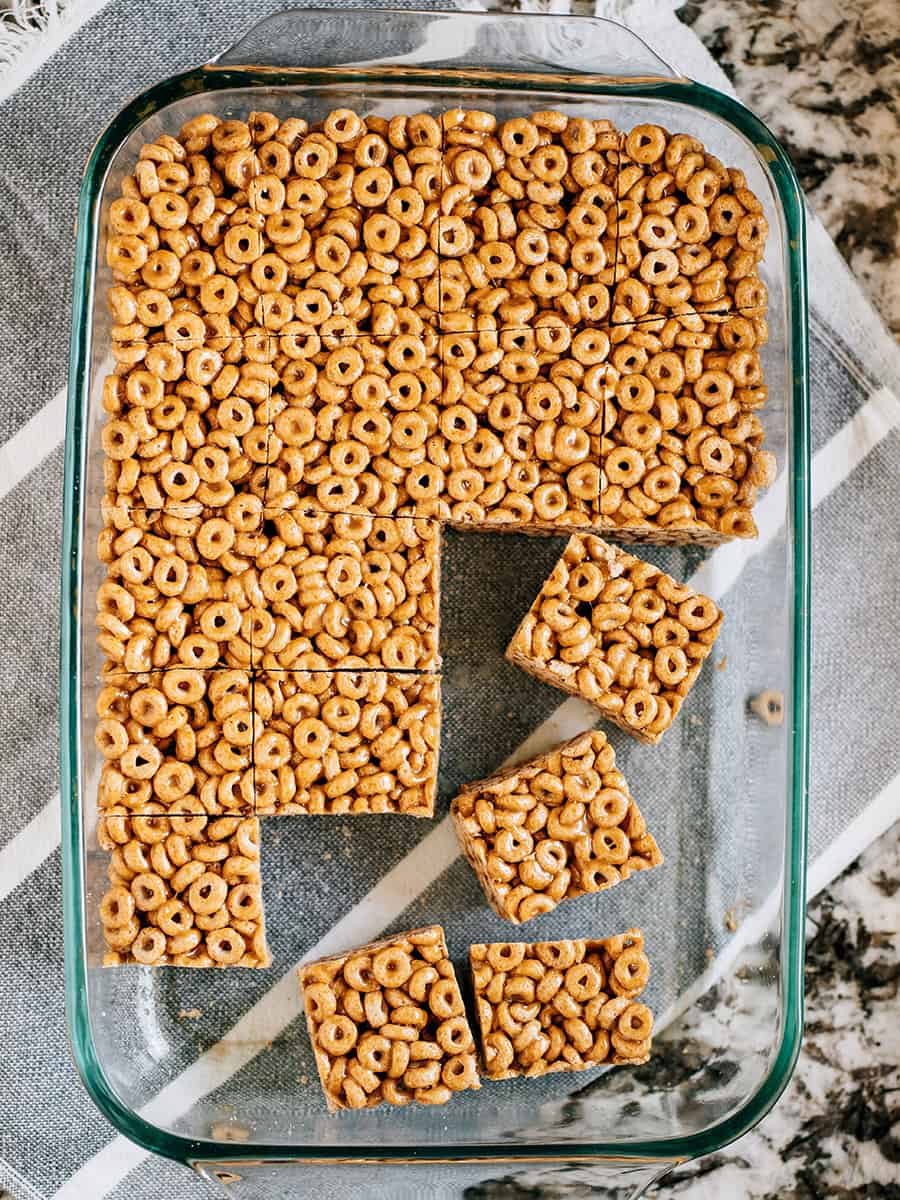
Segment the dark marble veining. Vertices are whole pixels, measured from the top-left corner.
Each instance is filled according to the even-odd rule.
[[[809,906],[806,975],[806,1037],[795,1073],[780,1102],[755,1130],[721,1152],[672,1172],[650,1195],[698,1200],[900,1200],[900,924],[900,840],[896,827],[876,842]],[[709,1015],[712,1022],[727,1021],[727,1009],[717,1006]]]
[[[690,25],[731,79],[741,99],[768,123],[789,150],[810,203],[826,226],[852,270],[895,335],[900,338],[900,120],[900,4],[895,0],[687,0],[677,12],[681,20]]]

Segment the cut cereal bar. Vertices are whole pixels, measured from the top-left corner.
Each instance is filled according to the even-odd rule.
[[[298,968],[308,1028],[325,1097],[329,1110],[369,1108],[379,1104],[404,1105],[412,1101],[432,1105],[447,1103],[457,1091],[479,1088],[474,1040],[441,926],[433,926],[391,936],[347,953],[326,958]]]
[[[545,314],[534,329],[497,330],[487,325],[478,331],[442,335],[440,348],[444,383],[441,429],[448,442],[447,519],[460,528],[471,526],[546,534],[600,526],[601,450],[605,400],[604,373],[589,369],[595,357],[609,349],[609,339],[603,331],[588,329],[575,332],[560,318]]]
[[[102,849],[111,853],[108,873],[111,886],[100,901],[100,917],[107,949],[104,966],[132,963],[192,967],[266,967],[271,963],[265,937],[259,862],[259,824],[255,818],[224,817],[108,814],[100,818],[97,838]]]
[[[468,785],[452,802],[451,811],[462,849],[476,873],[493,910],[516,925],[555,908],[561,901],[609,888],[633,872],[659,865],[664,860],[632,797],[623,775],[615,767],[615,753],[602,732],[594,729],[531,761],[504,771],[486,780]]]
[[[169,316],[160,332],[152,332],[153,341],[114,342],[115,372],[104,379],[103,406],[108,418],[100,436],[105,456],[103,509],[108,516],[131,509],[158,510],[189,516],[208,509],[223,514],[235,497],[263,497],[266,483],[270,391],[279,378],[275,367],[276,339],[262,330],[240,337],[238,328],[226,322],[223,336],[215,337],[200,314],[184,309]],[[157,288],[143,288],[134,295],[118,284],[109,293],[110,308],[124,312],[139,309],[147,318],[154,307],[160,316],[172,311],[172,300]],[[172,252],[162,251],[175,275],[180,265]],[[226,280],[227,287],[237,290],[233,280]]]
[[[728,168],[691,135],[671,132],[658,125],[640,124],[625,135],[617,176],[618,238],[616,248],[616,283],[612,302],[611,325],[638,323],[661,314],[747,312],[765,314],[767,291],[758,274],[768,235],[768,224],[760,201],[747,185],[743,171]]]
[[[469,950],[479,1027],[483,1075],[497,1081],[523,1075],[530,1078],[561,1071],[575,1071],[603,1065],[638,1065],[649,1060],[653,1020],[651,1010],[637,999],[648,982],[650,969],[640,929],[630,929],[624,934],[600,940],[565,940],[556,942],[475,944]]]
[[[763,448],[765,432],[760,413],[768,398],[759,354],[769,334],[764,319],[737,314],[709,317],[693,313],[662,319],[663,327],[655,331],[642,324],[609,331],[613,344],[606,367],[604,434],[602,445],[603,488],[601,497],[602,527],[607,535],[623,542],[718,544],[732,537],[751,538],[758,535],[752,511],[760,489],[770,486],[776,475],[775,455]]]
[[[410,515],[437,519],[443,510],[444,471],[435,459],[437,414],[442,388],[436,336],[413,311],[405,310],[393,335],[334,341],[309,330],[281,340],[287,350],[277,392],[273,397],[266,504],[268,510],[282,510],[303,502],[330,513],[359,512],[385,516]]]
[[[438,667],[440,525],[408,516],[399,518],[327,513],[301,505],[267,515],[264,527],[269,546],[279,546],[279,558],[260,573],[260,588],[271,613],[254,627],[254,649],[258,651],[256,665],[269,669],[300,667],[321,670],[372,667],[398,671],[433,670]]]
[[[606,119],[588,119],[545,110],[503,120],[488,112],[457,109],[445,114],[444,197],[452,192],[454,201],[440,216],[441,294],[441,329],[454,332],[485,328],[531,330],[554,323],[576,327],[609,323],[616,262],[617,230],[617,174],[623,136]]]
[[[261,729],[254,746],[256,812],[262,815],[319,813],[340,814],[397,812],[420,817],[433,817],[437,783],[441,706],[439,676],[391,674],[383,671],[261,671],[257,674],[254,686],[254,706]]]
[[[508,658],[539,678],[587,700],[642,741],[655,742],[673,721],[715,640],[723,617],[712,601],[596,538],[700,545],[757,535],[752,507],[776,474],[763,425],[767,295],[760,271],[769,226],[742,172],[726,167],[692,137],[644,123],[625,133],[603,118],[548,110],[499,115],[469,108],[391,116],[339,108],[310,119],[255,110],[227,120],[205,112],[142,146],[109,207],[104,240],[111,367],[102,379],[96,637],[98,815],[113,885],[101,909],[109,962],[267,965],[259,882],[256,815],[388,813],[434,816],[441,721],[439,626],[441,526],[571,536],[565,553],[506,650]],[[662,861],[602,734],[593,732],[527,765],[464,789],[452,805],[459,836],[494,908],[515,924]],[[396,1073],[406,1041],[390,1044],[385,1086],[368,1087],[380,1070],[337,1054],[328,1069],[341,1107],[450,1088],[432,1051]],[[380,983],[346,1001],[383,1035]],[[410,942],[403,955],[447,954],[440,929],[436,941]],[[464,1062],[453,1079],[473,1087]]]
[[[606,717],[643,742],[655,743],[674,720],[720,631],[723,615],[713,600],[672,579],[658,568],[591,535],[574,535],[511,640],[506,658],[538,678],[595,705]]]
[[[268,548],[261,532],[262,500],[255,496],[234,497],[222,510],[205,510],[190,516],[163,511],[117,509],[98,537],[98,555],[107,573],[97,592],[97,642],[106,659],[104,673],[141,672],[178,667],[205,669],[222,667],[251,668],[252,643],[265,601],[258,589],[247,588],[247,571],[261,572],[266,562],[264,552]]]
[[[183,815],[249,815],[253,810],[252,738],[253,734],[251,672],[241,669],[205,670],[177,666],[169,670],[135,674],[107,674],[97,700],[95,742],[104,759],[98,786],[98,807],[101,812],[126,816]]]

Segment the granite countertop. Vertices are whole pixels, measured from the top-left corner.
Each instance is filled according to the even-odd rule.
[[[889,328],[900,339],[900,87],[900,4],[895,0],[686,0],[677,15],[692,28],[732,81],[741,99],[771,127],[790,153],[808,199]]]
[[[649,1195],[708,1200],[900,1200],[900,930],[900,827],[893,827],[808,906],[806,1040],[791,1084],[771,1114],[752,1132],[721,1152],[675,1171]],[[790,151],[806,195],[892,332],[900,340],[900,52],[900,5],[894,0],[689,0],[679,12],[729,75],[740,97],[765,120]]]
[[[900,895],[900,843],[896,826],[875,843],[809,906],[806,972],[806,1031],[804,1044],[793,1078],[778,1104],[757,1128],[720,1152],[675,1170],[647,1195],[693,1200],[896,1200],[900,1195],[900,1047],[897,1016],[900,987],[900,932],[897,917]],[[722,1004],[705,1018],[701,1039],[712,1049],[718,1032],[727,1046],[728,1011]]]

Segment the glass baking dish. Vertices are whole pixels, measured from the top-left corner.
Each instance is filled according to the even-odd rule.
[[[117,1128],[142,1147],[188,1164],[238,1196],[441,1195],[520,1195],[543,1181],[634,1195],[673,1164],[718,1149],[752,1126],[773,1105],[789,1078],[801,1038],[808,686],[808,413],[806,275],[802,200],[787,156],[763,124],[732,99],[679,76],[629,31],[609,21],[563,16],[340,9],[288,11],[260,23],[219,60],[150,88],[114,119],[90,155],[81,192],[69,387],[62,598],[62,766],[68,1009],[73,1054],[91,1096]],[[534,938],[599,936],[643,924],[655,970],[649,993],[659,1028],[654,1059],[645,1068],[490,1084],[438,1111],[421,1106],[329,1116],[324,1108],[300,1013],[294,965],[305,955],[352,947],[384,931],[437,921],[445,925],[452,955],[461,964],[469,942],[509,937],[483,903],[444,818],[431,824],[391,817],[272,819],[263,827],[264,889],[274,965],[269,971],[103,970],[97,902],[104,889],[104,857],[93,848],[97,762],[91,727],[100,661],[93,630],[102,475],[100,391],[110,332],[103,247],[106,212],[142,143],[206,110],[230,118],[257,108],[318,119],[337,105],[380,114],[440,110],[460,103],[515,116],[540,107],[609,118],[621,129],[646,120],[695,135],[727,165],[741,168],[765,207],[771,230],[763,272],[769,295],[767,446],[777,453],[780,477],[757,510],[760,539],[719,548],[651,548],[648,557],[720,598],[726,611],[721,668],[701,677],[709,717],[684,714],[663,746],[649,750],[612,733],[620,762],[668,858],[659,878],[565,905],[539,922]],[[528,756],[592,723],[589,711],[503,663],[502,646],[562,548],[559,539],[531,539],[526,579],[509,579],[506,538],[448,532],[444,552],[445,711],[439,818],[462,781],[487,775],[509,755]],[[507,704],[516,697],[502,736],[472,737],[480,703]],[[764,690],[783,695],[784,724],[766,724],[748,704]]]

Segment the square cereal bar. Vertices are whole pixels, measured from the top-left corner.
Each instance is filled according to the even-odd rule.
[[[602,457],[604,481],[601,508],[607,533],[629,544],[635,542],[716,544],[734,537],[753,538],[758,532],[751,512],[761,490],[775,481],[775,455],[764,449],[765,431],[759,414],[768,399],[760,353],[769,333],[765,320],[735,314],[707,317],[692,313],[660,320],[664,327],[654,331],[643,325],[612,329]]]
[[[505,657],[534,676],[595,705],[603,715],[643,742],[655,743],[674,720],[719,633],[723,616],[713,600],[672,579],[658,568],[593,536],[574,535],[509,644]]]
[[[98,556],[106,568],[106,577],[97,592],[97,642],[112,671],[144,672],[173,666],[206,669],[218,667],[250,668],[253,664],[253,641],[257,625],[267,617],[260,607],[267,603],[259,590],[247,584],[268,565],[270,545],[262,532],[262,499],[242,493],[221,508],[190,513],[139,509],[106,511],[107,522],[98,539]]]
[[[433,926],[391,936],[351,952],[326,958],[298,968],[308,1028],[327,1105],[331,1111],[372,1107],[382,1103],[401,1105],[414,1101],[431,1105],[447,1103],[457,1091],[479,1088],[474,1041],[441,926]]]
[[[103,965],[111,966],[132,963],[194,967],[265,967],[271,963],[265,936],[259,861],[259,822],[254,818],[190,816],[127,816],[103,815],[97,828],[100,847],[111,853],[108,873],[111,886],[100,901],[100,917],[107,949]]]
[[[302,503],[332,513],[359,512],[385,516],[408,515],[438,518],[445,475],[436,454],[436,416],[442,390],[436,333],[411,310],[404,310],[391,334],[345,341],[307,330],[280,339],[279,380],[271,405],[273,422],[268,445],[267,511],[274,512]]]
[[[440,426],[446,453],[446,518],[461,528],[476,526],[545,534],[600,527],[601,453],[605,398],[605,370],[590,366],[608,351],[609,339],[602,330],[586,329],[576,332],[559,317],[544,313],[534,328],[498,330],[485,320],[478,331],[443,334],[440,343],[444,387]]]
[[[690,134],[672,133],[658,125],[640,124],[625,135],[617,178],[618,226],[616,284],[612,307],[612,325],[640,322],[658,314],[750,312],[765,315],[767,291],[758,274],[769,230],[762,206],[740,170],[727,167]]]
[[[438,305],[431,286],[437,270],[437,255],[426,252],[437,233],[443,136],[440,120],[427,112],[389,117],[339,107],[317,122],[267,113],[253,113],[251,122],[263,128],[254,138],[263,173],[247,182],[245,204],[263,218],[259,249],[266,272],[255,266],[253,278],[265,293],[253,308],[256,319],[284,331],[293,327],[344,340],[390,330],[401,315],[414,311],[436,320]],[[417,269],[406,271],[413,259]],[[341,208],[332,207],[340,196]]]
[[[256,812],[260,814],[344,814],[393,812],[422,817],[433,817],[437,783],[441,711],[440,680],[439,676],[391,674],[383,671],[263,671],[257,673],[254,684],[254,707],[261,729],[254,746]]]
[[[486,319],[504,330],[535,327],[545,316],[560,318],[572,326],[609,322],[616,255],[616,180],[622,135],[606,119],[588,119],[545,110],[500,121],[493,114],[460,110],[445,114],[444,176],[453,190],[463,190],[468,203],[458,203],[439,217],[441,272],[441,328],[454,331],[478,329]]]
[[[169,340],[148,339],[118,344],[118,370],[104,379],[103,406],[108,418],[102,432],[106,508],[162,510],[189,515],[205,509],[222,509],[237,495],[265,495],[271,388],[278,380],[275,339],[262,330],[239,337],[237,328],[227,324],[228,336],[215,337],[198,313],[184,312],[171,315],[162,331]],[[116,306],[145,302],[169,311],[172,304],[162,291],[147,289],[129,303],[126,288],[114,288]]]
[[[615,767],[614,750],[600,730],[589,731],[522,766],[509,768],[484,781],[467,785],[450,805],[461,848],[474,869],[494,911],[516,925],[553,909],[562,901],[606,889],[638,870],[657,866],[664,860],[629,792],[624,776]]]
[[[470,947],[470,960],[476,1001],[484,1076],[494,1080],[541,1076],[552,1072],[581,1070],[602,1065],[638,1065],[649,1060],[653,1020],[650,1008],[637,1000],[649,979],[650,965],[643,948],[643,933],[633,928],[625,934],[601,940],[566,940],[557,942],[476,944]]]
[[[251,671],[240,669],[203,670],[177,666],[168,670],[134,674],[108,672],[96,703],[95,743],[104,760],[98,786],[98,808],[102,813],[125,815],[247,815],[253,812],[252,739],[253,735]]]
[[[281,556],[260,573],[259,586],[271,613],[257,622],[253,634],[258,666],[275,670],[297,666],[317,670],[376,668],[401,671],[432,670],[439,668],[439,572],[441,533],[439,524],[422,519],[327,513],[300,505],[266,516],[264,529],[270,545],[278,544]]]

